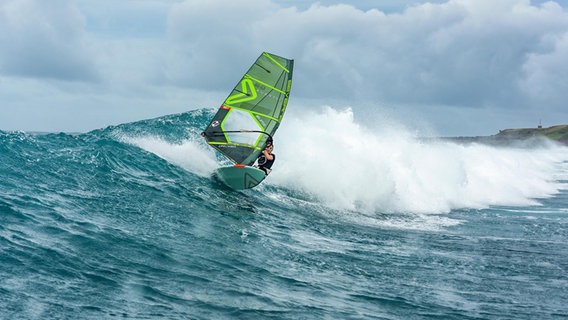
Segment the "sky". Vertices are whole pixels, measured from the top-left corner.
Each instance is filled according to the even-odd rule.
[[[354,1],[326,0],[317,2],[293,0],[0,0],[0,130],[84,132],[103,127],[202,108],[217,108],[253,61],[264,51],[295,59],[294,80],[288,109],[300,114],[302,110],[316,111],[327,106],[340,110],[351,108],[356,120],[369,128],[387,118],[423,135],[463,136],[496,134],[500,129],[568,124],[568,0],[545,1],[513,0],[366,0]]]

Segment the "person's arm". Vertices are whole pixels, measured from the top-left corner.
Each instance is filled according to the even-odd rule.
[[[269,153],[265,148],[263,151],[263,153],[264,155],[267,160],[272,160],[274,159],[273,155]]]

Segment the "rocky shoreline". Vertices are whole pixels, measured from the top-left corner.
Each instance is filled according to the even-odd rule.
[[[562,144],[568,146],[568,125],[557,125],[546,128],[539,127],[535,128],[505,129],[494,135],[488,136],[462,137],[444,137],[439,139],[447,141],[451,141],[459,143],[480,143],[493,145],[506,146],[520,145],[527,146],[536,146],[544,144],[551,140]]]

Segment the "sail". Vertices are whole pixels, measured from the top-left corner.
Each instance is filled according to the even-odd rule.
[[[221,106],[207,127],[202,134],[207,143],[219,151],[225,156],[235,163],[251,165],[260,154],[267,142],[274,135],[282,120],[287,104],[291,87],[293,68],[293,60],[287,59],[269,53],[263,52],[241,79]]]

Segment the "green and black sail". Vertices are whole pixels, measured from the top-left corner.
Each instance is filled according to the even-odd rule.
[[[255,62],[231,92],[202,134],[208,144],[212,146],[236,164],[251,165],[260,154],[266,143],[274,135],[282,120],[287,105],[291,87],[293,68],[293,60],[288,59],[264,52]]]

